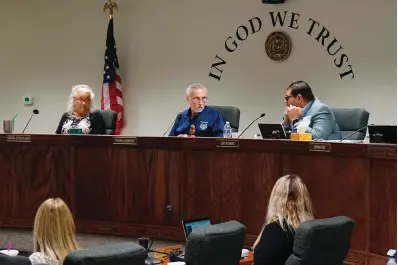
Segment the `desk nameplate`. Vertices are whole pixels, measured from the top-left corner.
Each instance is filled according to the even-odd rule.
[[[322,152],[331,152],[331,145],[330,143],[314,142],[309,144],[309,151]]]
[[[8,134],[6,138],[6,142],[12,142],[27,143],[31,142],[31,135],[16,135]]]
[[[137,138],[135,137],[114,137],[113,140],[113,144],[116,145],[137,145]]]
[[[217,139],[217,147],[221,147],[226,148],[226,147],[233,148],[239,148],[239,140],[227,139]]]

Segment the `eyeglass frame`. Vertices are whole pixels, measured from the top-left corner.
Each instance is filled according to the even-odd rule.
[[[91,98],[84,99],[76,97],[74,97],[74,100],[78,101],[80,103],[84,103],[82,102],[86,103],[90,103],[91,102]]]
[[[203,98],[196,97],[192,98],[194,97],[189,97],[193,102],[198,103],[201,101],[204,103],[206,103],[209,98],[207,97],[201,97]]]

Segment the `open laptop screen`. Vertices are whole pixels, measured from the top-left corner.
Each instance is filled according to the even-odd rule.
[[[187,239],[190,233],[195,229],[201,227],[209,226],[211,225],[211,221],[210,218],[206,217],[206,218],[195,219],[191,220],[186,220],[182,221],[183,228],[185,236],[186,240]]]
[[[283,127],[280,123],[276,124],[261,124],[259,123],[258,125],[263,139],[287,139],[287,136],[285,131]]]

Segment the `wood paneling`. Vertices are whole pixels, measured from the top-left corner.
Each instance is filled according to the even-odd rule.
[[[369,225],[371,228],[369,231],[369,252],[379,254],[386,256],[388,249],[397,249],[397,213],[396,209],[397,195],[397,168],[396,161],[391,161],[375,159],[372,164],[372,169],[369,181],[369,190],[370,204],[369,208],[370,212]]]
[[[0,226],[15,227],[31,227],[37,207],[47,198],[57,196],[63,198],[69,205],[75,217],[78,231],[138,236],[146,236],[177,240],[184,240],[180,220],[208,216],[216,223],[236,219],[247,226],[247,245],[251,246],[261,229],[271,190],[277,179],[285,174],[299,174],[307,185],[312,199],[316,218],[340,215],[350,216],[356,223],[352,237],[351,248],[346,260],[346,264],[383,264],[387,250],[396,247],[397,221],[396,202],[397,198],[396,145],[329,143],[328,152],[314,152],[311,143],[280,140],[260,140],[240,139],[237,147],[220,147],[220,139],[203,138],[187,139],[168,137],[140,137],[135,139],[137,145],[115,145],[113,136],[32,135],[30,143],[7,142],[7,135],[0,135],[0,199],[6,207],[0,207]]]

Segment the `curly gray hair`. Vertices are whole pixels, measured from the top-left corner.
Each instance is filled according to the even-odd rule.
[[[72,91],[69,97],[69,99],[67,103],[67,111],[69,114],[73,114],[74,110],[73,106],[74,100],[78,93],[82,92],[89,93],[90,95],[90,112],[92,112],[95,108],[95,104],[94,100],[95,96],[92,90],[89,86],[82,84],[80,84],[72,87]]]

